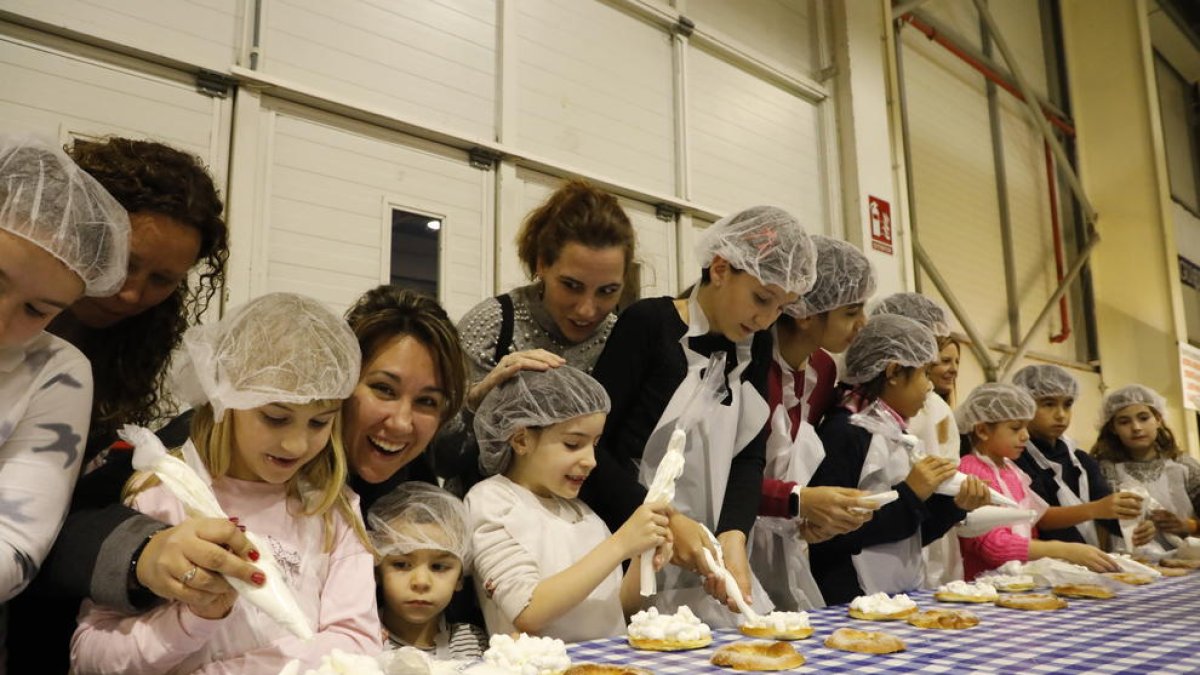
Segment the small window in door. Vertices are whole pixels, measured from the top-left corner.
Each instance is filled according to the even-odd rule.
[[[393,285],[419,292],[436,299],[439,292],[440,240],[443,218],[397,209],[392,209],[392,225],[390,278]]]

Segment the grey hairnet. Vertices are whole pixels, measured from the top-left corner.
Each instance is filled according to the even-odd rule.
[[[34,243],[51,254],[82,279],[87,296],[109,296],[119,291],[124,282],[128,265],[130,226],[127,212],[96,180],[80,168],[60,149],[28,135],[2,135],[0,139],[0,228]]]
[[[1012,377],[1013,384],[1025,389],[1034,399],[1049,397],[1079,398],[1079,383],[1067,370],[1059,366],[1051,364],[1034,364],[1020,369]]]
[[[1138,384],[1132,384],[1107,393],[1104,398],[1102,406],[1103,414],[1101,425],[1105,424],[1110,420],[1122,409],[1128,406],[1140,404],[1145,405],[1157,411],[1160,417],[1166,417],[1166,399],[1151,388]]]
[[[993,423],[1014,420],[1032,420],[1037,410],[1036,401],[1022,388],[1012,384],[996,383],[985,383],[975,388],[959,406],[955,412],[955,420],[960,430],[969,431],[976,423]]]
[[[876,286],[875,276],[869,259],[856,247],[844,241],[821,235],[811,236],[816,252],[816,277],[812,288],[794,303],[784,308],[785,312],[797,318],[803,318],[827,312],[844,306],[863,303],[874,293]]]
[[[276,402],[301,404],[321,400],[339,400],[350,396],[359,378],[361,355],[357,340],[345,321],[311,298],[289,293],[274,293],[259,297],[234,310],[217,322],[192,327],[185,333],[181,350],[175,357],[171,381],[177,396],[194,406],[210,403],[219,421],[227,409],[245,410]]]
[[[471,534],[468,525],[469,517],[464,503],[449,492],[437,486],[419,481],[406,481],[371,505],[367,519],[370,530],[371,541],[381,556],[402,555],[418,550],[432,550],[445,551],[454,555],[466,566],[469,562],[469,545]]]
[[[696,254],[702,268],[709,268],[715,256],[721,256],[735,268],[750,273],[763,284],[779,286],[789,293],[803,294],[811,288],[815,278],[816,252],[814,244],[798,220],[786,211],[773,206],[755,206],[725,217],[705,230],[696,248]]]
[[[886,314],[871,319],[852,341],[846,353],[845,361],[846,371],[841,380],[849,384],[862,384],[872,380],[885,370],[889,363],[895,363],[908,367],[924,367],[936,359],[938,351],[934,335],[925,325],[904,316]]]
[[[945,337],[950,335],[950,326],[948,313],[939,303],[919,293],[907,292],[893,294],[881,300],[870,312],[871,317],[884,314],[901,315],[917,321],[925,325],[938,337]]]
[[[590,375],[566,365],[544,371],[521,371],[517,376],[493,389],[482,401],[475,415],[474,428],[480,451],[479,465],[485,476],[501,473],[507,469],[512,453],[509,441],[519,428],[544,427],[596,412],[608,413],[611,406],[609,396],[602,386]]]

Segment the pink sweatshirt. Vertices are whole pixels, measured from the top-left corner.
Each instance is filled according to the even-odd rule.
[[[334,516],[333,550],[325,552],[322,518],[299,516],[300,504],[285,499],[285,486],[226,478],[215,479],[213,489],[223,509],[269,543],[287,581],[317,636],[308,644],[290,634],[246,600],[239,599],[228,616],[218,620],[201,619],[180,602],[165,603],[141,615],[127,616],[84,601],[71,648],[73,673],[259,673],[275,675],[294,657],[302,662],[301,672],[318,666],[321,657],[336,648],[353,653],[378,654],[382,649],[382,628],[377,614],[372,556],[339,513]],[[137,494],[133,507],[172,525],[186,518],[180,503],[160,484]]]
[[[1030,538],[1013,532],[1012,527],[996,527],[980,537],[968,538],[959,537],[963,557],[964,579],[970,581],[980,574],[1013,560],[1024,562],[1028,560]],[[973,453],[960,459],[959,470],[964,473],[976,476],[993,488],[1005,492],[997,483],[993,467]],[[1000,470],[1000,475],[1013,499],[1021,503],[1025,496],[1025,490],[1016,468],[1006,467]]]

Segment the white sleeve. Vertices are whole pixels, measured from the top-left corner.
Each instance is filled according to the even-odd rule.
[[[465,500],[471,515],[473,566],[475,579],[486,588],[491,589],[491,600],[496,603],[503,615],[511,622],[527,607],[541,578],[538,562],[507,530],[505,523],[512,518],[533,517],[528,513],[524,513],[516,495],[493,482],[485,481],[472,488]]]

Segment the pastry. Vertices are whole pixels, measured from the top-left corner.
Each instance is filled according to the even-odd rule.
[[[953,581],[940,587],[934,594],[935,599],[944,602],[977,603],[987,603],[994,602],[998,596],[996,588],[988,583],[980,581],[973,583],[961,581]]]
[[[626,666],[615,664],[582,664],[574,665],[567,670],[564,675],[653,675],[651,671],[641,668],[630,666]]]
[[[1056,595],[1045,593],[1037,594],[1001,594],[994,604],[1001,607],[1025,610],[1056,610],[1069,606],[1066,600]]]
[[[996,575],[989,575],[977,578],[976,582],[985,582],[1000,592],[1021,592],[1033,590],[1038,586],[1031,575],[1008,575],[998,574]]]
[[[852,618],[868,620],[898,620],[903,619],[917,611],[915,603],[905,594],[900,594],[890,597],[885,593],[881,592],[867,596],[861,596],[854,599],[849,608],[849,614]]]
[[[1145,585],[1153,583],[1154,578],[1149,575],[1124,572],[1108,573],[1104,575],[1107,578],[1129,585]]]
[[[813,634],[813,629],[809,624],[807,612],[790,612],[774,611],[769,614],[760,616],[757,621],[746,621],[738,628],[742,633],[751,637],[773,640],[796,640],[808,638]]]
[[[1093,584],[1063,584],[1052,587],[1053,593],[1058,596],[1065,597],[1093,599],[1111,599],[1116,595],[1112,590],[1104,586]]]
[[[805,664],[805,658],[791,645],[785,642],[747,641],[727,644],[717,649],[711,658],[711,664],[741,671],[777,671],[793,669]]]
[[[1193,570],[1200,569],[1200,559],[1165,558],[1159,561],[1159,566],[1162,567],[1186,569]]]
[[[701,648],[712,643],[711,629],[697,618],[687,606],[682,606],[675,614],[669,615],[660,614],[656,608],[638,612],[632,618],[627,630],[627,638],[630,645],[635,649],[651,651],[680,651]]]
[[[964,629],[973,627],[979,624],[979,618],[971,612],[965,610],[933,609],[919,612],[908,617],[907,622],[917,628],[932,629]]]
[[[493,634],[489,640],[489,648],[483,653],[483,660],[489,666],[498,670],[506,670],[514,672],[525,672],[531,670],[538,673],[563,674],[571,664],[563,641],[548,637],[535,637],[523,633],[515,638],[504,634]]]
[[[1153,567],[1164,576],[1169,577],[1177,577],[1184,576],[1190,573],[1192,570],[1185,568],[1181,568],[1165,567],[1160,565]]]
[[[899,638],[880,632],[871,632],[847,628],[839,628],[827,638],[824,644],[828,648],[860,653],[881,654],[893,653],[905,650],[905,645]]]

